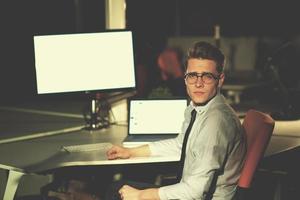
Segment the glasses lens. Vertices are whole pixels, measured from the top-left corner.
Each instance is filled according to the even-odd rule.
[[[197,73],[189,73],[186,75],[186,79],[189,84],[194,84],[197,80],[197,76],[198,78]]]
[[[214,82],[215,78],[213,75],[214,74],[209,73],[206,73],[202,74],[202,80],[203,82],[208,84]]]

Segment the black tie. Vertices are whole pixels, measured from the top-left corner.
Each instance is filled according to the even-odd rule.
[[[194,122],[196,118],[196,113],[197,113],[195,109],[191,112],[191,119],[188,127],[185,134],[183,142],[182,147],[181,155],[179,165],[177,179],[178,183],[181,180],[184,166],[185,159],[186,153],[186,149],[188,138],[192,128]]]

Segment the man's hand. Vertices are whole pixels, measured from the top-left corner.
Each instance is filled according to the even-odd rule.
[[[139,190],[127,185],[124,185],[119,191],[120,196],[122,200],[140,200],[140,198],[141,190]]]
[[[160,200],[158,193],[158,189],[156,188],[151,188],[143,190],[140,190],[132,187],[128,185],[124,185],[119,191],[120,196],[122,200],[145,200],[143,199],[152,200]]]
[[[109,149],[106,153],[107,154],[107,158],[110,160],[122,158],[120,159],[127,159],[131,157],[132,156],[130,151],[129,148],[125,148],[120,146],[114,145],[113,147]]]

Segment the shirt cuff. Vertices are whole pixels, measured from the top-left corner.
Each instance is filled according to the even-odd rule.
[[[160,200],[168,200],[165,189],[165,187],[160,187],[158,190],[158,192]]]
[[[171,200],[182,199],[187,199],[185,195],[183,194],[185,193],[183,185],[182,185],[179,183],[176,184],[164,186],[159,188],[158,192],[160,199],[161,200],[168,200],[173,199]]]

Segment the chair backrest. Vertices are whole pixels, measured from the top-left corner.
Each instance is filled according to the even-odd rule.
[[[244,120],[242,124],[244,128],[246,133],[247,143],[247,151],[244,165],[241,174],[239,181],[238,186],[242,188],[249,188],[254,174],[257,166],[267,147],[274,129],[275,121],[267,114],[251,109],[247,112]]]

